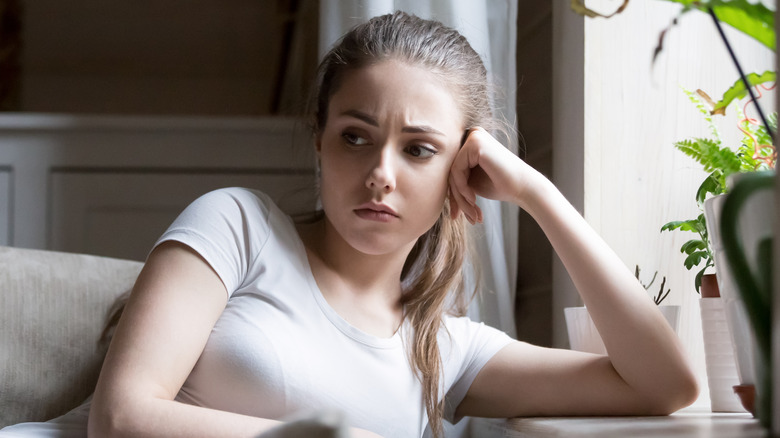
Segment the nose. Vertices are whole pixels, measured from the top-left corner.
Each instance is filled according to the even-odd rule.
[[[370,170],[366,181],[366,185],[369,189],[386,193],[392,192],[396,187],[396,177],[393,160],[393,148],[387,145],[378,150],[378,155],[375,159],[375,161]]]

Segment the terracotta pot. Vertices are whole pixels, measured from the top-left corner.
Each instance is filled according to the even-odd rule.
[[[746,410],[755,416],[755,386],[752,384],[748,385],[737,385],[733,387],[734,392],[737,394],[740,399],[741,403]]]
[[[702,276],[700,289],[701,297],[704,298],[719,298],[721,297],[718,283],[717,274],[706,274]]]

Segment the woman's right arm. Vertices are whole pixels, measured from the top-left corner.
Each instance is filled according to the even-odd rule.
[[[199,436],[242,437],[255,436],[280,424],[276,421],[194,406],[173,401],[203,351],[211,331],[226,305],[227,293],[223,283],[207,262],[191,248],[181,243],[171,241],[163,243],[153,250],[137,280],[110,345],[96,388],[89,417],[88,434],[93,437],[185,437]],[[367,438],[379,436],[366,430],[351,429],[351,436]]]
[[[89,418],[89,435],[99,437],[130,436],[134,437],[253,436],[278,424],[274,421],[197,407],[173,401],[203,350],[211,331],[227,302],[227,295],[224,285],[205,260],[189,247],[178,242],[165,242],[153,250],[138,279],[115,333],[105,360],[95,392]]]

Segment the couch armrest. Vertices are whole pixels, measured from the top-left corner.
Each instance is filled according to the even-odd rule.
[[[62,414],[79,404],[93,391],[106,350],[97,344],[109,310],[118,296],[131,288],[143,263],[88,255],[4,247],[0,247],[0,369],[0,427],[24,421],[43,421]]]

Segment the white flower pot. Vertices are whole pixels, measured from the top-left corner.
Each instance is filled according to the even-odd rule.
[[[733,387],[739,383],[739,379],[728,325],[727,325],[723,298],[718,297],[714,298],[700,298],[700,305],[707,377],[711,403],[711,411],[716,412],[745,412],[738,397],[734,392]]]
[[[755,342],[745,306],[738,292],[727,262],[720,237],[720,218],[722,207],[727,195],[719,195],[705,200],[704,209],[711,249],[713,254],[721,298],[734,354],[738,376],[740,384],[747,385],[754,384],[754,360]]]
[[[772,412],[771,352],[772,322],[771,296],[772,258],[772,245],[775,240],[775,171],[763,171],[735,174],[729,177],[728,183],[730,191],[723,203],[717,235],[721,242],[738,292],[749,317],[751,330],[749,339],[753,350],[755,400],[754,413],[764,428],[771,428]]]

